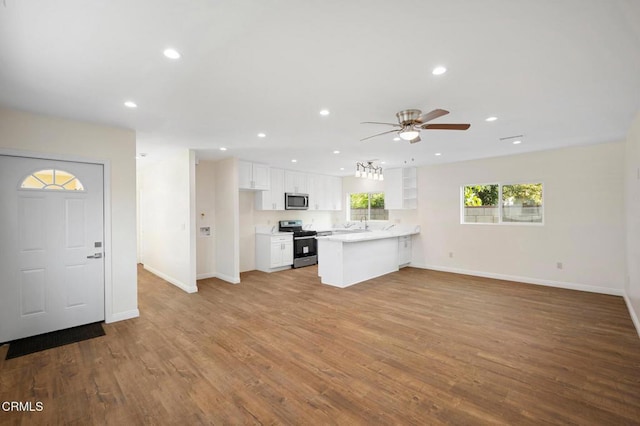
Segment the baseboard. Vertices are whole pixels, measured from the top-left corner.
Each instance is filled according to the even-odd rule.
[[[198,291],[197,286],[189,286],[174,278],[156,269],[145,264],[143,269],[147,270],[157,276],[174,285],[179,288],[188,293],[194,293]]]
[[[214,273],[207,273],[203,274],[198,274],[196,278],[199,280],[211,278],[216,278],[216,274]]]
[[[636,329],[636,331],[639,337],[640,337],[640,321],[634,309],[633,308],[632,304],[626,293],[624,295],[624,299],[631,317],[633,323]]]
[[[240,283],[240,279],[235,277],[230,276],[220,273],[216,273],[215,276],[217,278],[230,283],[234,284],[238,284]]]
[[[619,296],[625,296],[624,290],[605,287],[587,285],[583,284],[557,281],[540,279],[535,278],[478,271],[432,265],[420,265],[413,263],[410,265],[417,268],[468,275],[503,280],[512,281],[545,286],[568,289],[582,291]]]
[[[105,319],[105,323],[111,323],[130,319],[139,317],[140,315],[139,310],[137,309],[111,314],[108,318]]]

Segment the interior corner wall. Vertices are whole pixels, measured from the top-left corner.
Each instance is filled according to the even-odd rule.
[[[626,255],[626,271],[625,298],[637,331],[640,336],[640,217],[640,111],[636,117],[629,131],[625,146],[625,191]]]
[[[418,190],[419,216],[422,232],[414,241],[414,265],[434,269],[553,286],[620,295],[624,293],[625,243],[623,181],[624,143],[608,143],[440,165],[420,168],[418,176]],[[516,183],[543,182],[544,225],[488,224],[461,224],[461,189],[462,185],[494,183]],[[557,267],[558,261],[562,263],[562,270]]]
[[[240,282],[239,253],[239,204],[238,171],[236,157],[215,162],[215,196],[214,200],[216,208],[215,223],[215,251],[216,277],[225,281],[236,284]]]
[[[195,173],[194,166],[195,158],[192,151],[185,149],[176,152],[170,157],[154,161],[149,161],[140,168],[139,176],[141,239],[142,261],[146,269],[189,293],[197,292],[195,266],[195,208],[194,199]]]
[[[196,223],[197,279],[211,278],[216,276],[216,249],[215,244],[216,236],[215,219],[216,215],[215,200],[215,163],[211,161],[200,160],[196,167]]]
[[[110,288],[111,296],[105,314],[106,322],[113,322],[139,316],[137,300],[136,237],[136,166],[135,162],[136,144],[135,132],[130,130],[40,115],[0,107],[0,148],[21,151],[27,155],[31,153],[56,156],[58,159],[69,158],[75,161],[83,159],[89,162],[96,161],[108,161],[111,204],[110,216],[111,240],[111,281],[104,284]]]

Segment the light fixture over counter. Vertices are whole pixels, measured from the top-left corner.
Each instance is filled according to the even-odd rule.
[[[368,161],[364,162],[357,162],[356,167],[355,177],[383,181],[384,179],[382,167],[379,166],[377,167],[373,165],[373,161]]]

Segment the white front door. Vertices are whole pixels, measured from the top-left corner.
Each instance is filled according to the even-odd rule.
[[[104,290],[103,165],[0,155],[0,343],[53,331],[104,320]]]

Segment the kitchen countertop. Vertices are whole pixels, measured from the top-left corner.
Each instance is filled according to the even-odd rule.
[[[322,239],[330,241],[335,241],[348,243],[381,239],[402,237],[403,236],[418,234],[421,232],[419,226],[412,229],[386,230],[387,231],[381,230],[370,231],[360,230],[334,235],[317,237],[318,239]]]

